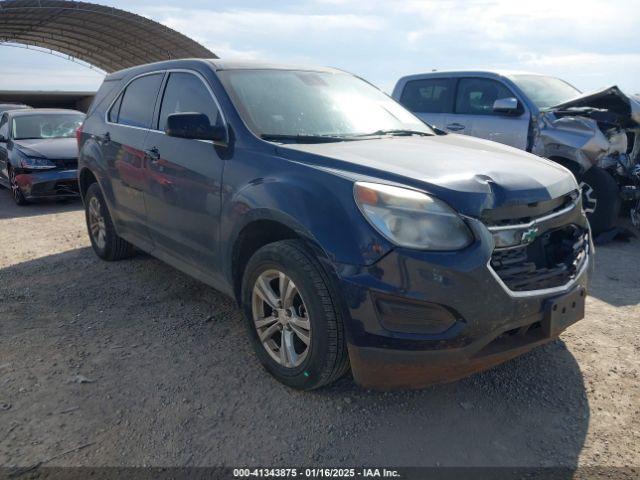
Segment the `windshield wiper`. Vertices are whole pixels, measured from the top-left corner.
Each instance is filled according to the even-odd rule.
[[[334,135],[309,135],[299,134],[295,135],[287,134],[272,134],[266,133],[259,136],[264,140],[282,142],[290,141],[298,143],[325,143],[345,141],[348,138]]]
[[[371,133],[358,135],[359,137],[374,136],[390,135],[395,136],[409,136],[413,135],[428,136],[433,136],[433,134],[431,133],[415,130],[407,129],[389,129],[385,130],[378,130]]]
[[[289,134],[272,134],[266,133],[260,135],[260,138],[270,141],[284,142],[289,141],[299,143],[326,143],[357,140],[368,137],[372,137],[388,135],[395,136],[409,136],[413,135],[428,136],[432,136],[434,134],[416,130],[404,129],[389,129],[387,130],[379,130],[371,133],[363,134],[352,134],[338,135],[334,134],[322,135],[315,135],[299,134],[295,135]]]

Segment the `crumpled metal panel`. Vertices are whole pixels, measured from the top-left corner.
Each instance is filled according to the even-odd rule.
[[[610,151],[610,143],[604,133],[600,130],[596,121],[586,117],[574,116],[557,118],[552,112],[542,112],[539,117],[534,141],[532,149],[532,153],[545,157],[561,157],[576,161],[584,170],[598,164],[599,160]]]
[[[557,105],[552,108],[556,110],[574,107],[585,107],[606,108],[621,115],[627,116],[636,123],[640,125],[640,98],[637,96],[629,96],[622,92],[616,85],[587,93]]]
[[[546,157],[561,157],[577,162],[584,171],[595,165],[605,166],[608,156],[625,153],[627,146],[627,139],[623,131],[612,133],[607,137],[595,120],[576,111],[576,115],[567,115],[567,109],[585,107],[608,110],[619,115],[630,123],[640,125],[640,99],[625,95],[616,85],[601,90],[583,95],[558,105],[549,110],[542,112],[534,120],[534,136],[532,146],[532,153]],[[555,113],[563,111],[561,116]]]

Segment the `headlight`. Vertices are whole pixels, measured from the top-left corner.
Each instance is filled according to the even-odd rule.
[[[45,158],[30,157],[21,152],[20,153],[20,164],[21,168],[27,169],[38,170],[55,168],[57,166],[52,162]]]
[[[459,250],[473,242],[473,236],[463,221],[456,212],[443,202],[418,191],[388,185],[362,182],[356,182],[354,189],[355,201],[367,220],[385,237],[398,246],[423,250]]]

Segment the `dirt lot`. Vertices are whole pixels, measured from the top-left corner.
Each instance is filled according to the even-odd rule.
[[[90,250],[80,203],[14,207],[6,191],[0,193],[0,465],[26,466],[50,459],[48,465],[122,466],[126,465],[189,466],[220,465],[375,465],[640,466],[640,240],[600,247],[585,320],[570,328],[559,340],[491,371],[455,383],[415,392],[380,393],[360,390],[348,376],[331,387],[307,394],[286,389],[261,370],[245,336],[239,314],[232,301],[147,255],[116,263],[101,262]]]

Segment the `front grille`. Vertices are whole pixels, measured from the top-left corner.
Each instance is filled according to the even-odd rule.
[[[548,230],[529,244],[505,249],[497,249],[493,252],[490,263],[491,267],[507,287],[513,291],[527,291],[559,287],[565,285],[577,275],[587,258],[589,241],[587,231],[575,225],[567,225],[556,229]]]
[[[554,214],[568,208],[579,200],[579,190],[574,190],[562,196],[548,200],[516,205],[510,205],[493,209],[484,210],[481,215],[482,222],[489,227],[500,226],[507,226],[525,224],[545,216]]]
[[[49,161],[53,162],[56,166],[57,168],[72,169],[77,169],[78,163],[78,162],[77,158],[72,158],[70,159],[53,159]]]

